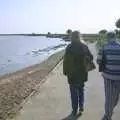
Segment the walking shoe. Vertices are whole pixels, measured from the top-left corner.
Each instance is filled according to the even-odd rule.
[[[72,111],[70,115],[68,116],[66,120],[76,120],[76,116],[77,112],[73,111]]]
[[[74,111],[72,111],[71,114],[66,117],[67,118],[65,118],[61,120],[76,120],[76,112]]]
[[[79,111],[77,115],[77,117],[83,116],[82,115],[83,110],[84,112],[83,108],[81,109],[79,109]]]
[[[80,107],[79,112],[83,112],[84,110],[85,109],[81,108]]]
[[[104,120],[113,120],[106,115],[103,115],[105,116],[101,119]]]
[[[73,116],[76,116],[77,113],[78,112],[73,110],[71,114],[73,114]]]
[[[78,112],[77,117],[77,118],[82,116],[82,112]]]

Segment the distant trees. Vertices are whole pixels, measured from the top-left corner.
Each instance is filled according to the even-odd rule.
[[[33,33],[31,34],[34,36],[37,34]]]
[[[99,31],[98,34],[99,38],[98,36],[97,47],[97,49],[101,49],[99,48],[103,47],[103,45],[107,43],[107,30],[105,29],[103,29]]]
[[[117,28],[119,28],[120,30],[120,19],[118,19],[115,24]]]
[[[49,37],[53,36],[52,35],[49,31],[46,36]]]
[[[99,33],[100,34],[106,34],[107,32],[107,30],[103,29],[104,30],[100,30]]]
[[[117,29],[114,30],[114,31],[116,34],[117,36],[119,34],[119,30]]]
[[[66,32],[66,33],[63,37],[64,40],[66,41],[70,41],[72,33],[72,30],[70,29],[69,28]]]
[[[50,35],[52,33],[48,32],[47,35]]]
[[[120,17],[115,23],[115,24],[118,29],[115,30],[117,36],[120,37]]]
[[[73,32],[71,31],[73,30],[69,29],[65,32],[69,35]]]

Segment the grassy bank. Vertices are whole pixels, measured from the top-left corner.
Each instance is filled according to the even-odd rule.
[[[39,64],[34,65],[22,70],[6,76],[0,78],[0,120],[6,120],[6,118],[14,116],[17,111],[18,111],[20,105],[35,89],[36,85],[40,84],[45,76],[47,76],[52,69],[60,62],[63,57],[64,54],[64,50],[58,52],[51,56],[46,60]]]
[[[82,34],[83,39],[85,42],[92,43],[98,41],[99,37],[98,34]]]

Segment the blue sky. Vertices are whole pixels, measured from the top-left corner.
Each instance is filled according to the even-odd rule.
[[[119,11],[120,13],[120,0],[0,0],[0,33],[33,33],[31,32],[40,33],[46,33],[49,31],[52,33],[63,33],[69,28],[73,30],[80,30],[82,34],[83,33],[95,33],[102,29],[106,29],[110,30],[115,29],[115,22],[120,16]]]

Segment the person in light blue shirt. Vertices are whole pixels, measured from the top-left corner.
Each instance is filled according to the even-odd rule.
[[[101,119],[104,120],[112,120],[112,117],[113,111],[118,102],[119,98],[120,90],[120,45],[118,42],[117,44],[116,38],[116,34],[113,32],[109,32],[107,33],[108,43],[104,45],[102,49],[99,51],[98,55],[97,62],[99,66],[99,71],[102,72],[102,75],[104,79],[105,95],[105,114],[103,118]]]

